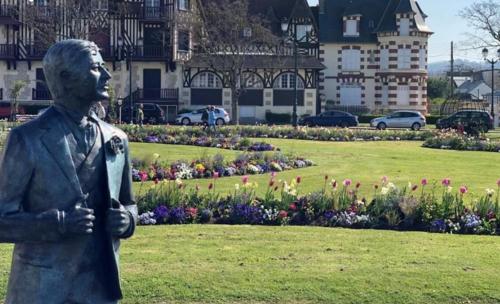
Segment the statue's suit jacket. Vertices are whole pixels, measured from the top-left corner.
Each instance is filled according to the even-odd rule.
[[[0,242],[15,243],[11,273],[8,286],[6,304],[64,303],[70,284],[79,274],[76,266],[84,250],[80,236],[66,237],[59,232],[56,210],[71,211],[82,196],[82,192],[67,142],[68,128],[64,128],[62,116],[55,108],[50,108],[38,118],[11,131],[0,162]],[[122,238],[132,235],[137,219],[137,208],[133,200],[128,144],[127,136],[120,130],[100,120],[95,117],[100,128],[105,154],[108,196],[105,200],[109,202],[110,208],[112,199],[120,202],[131,213],[134,220],[131,228]],[[118,266],[119,239],[109,236],[107,255],[103,258],[110,264],[109,287],[114,298],[121,299]],[[108,144],[112,138],[121,140],[124,146],[122,151],[111,150]]]

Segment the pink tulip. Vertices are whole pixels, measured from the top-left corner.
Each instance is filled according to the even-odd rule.
[[[388,182],[388,177],[387,176],[383,176],[381,179],[382,183],[384,184]]]
[[[345,179],[343,182],[344,187],[347,187],[351,185],[352,184],[352,180],[349,179]]]
[[[460,187],[459,190],[461,194],[464,194],[468,192],[468,190],[467,186],[464,185]]]
[[[271,174],[271,178],[275,178],[277,174],[274,170]]]
[[[424,177],[421,181],[421,185],[424,186],[426,186],[428,184],[428,180],[425,178]]]
[[[248,183],[249,179],[250,178],[246,175],[242,177],[242,182],[244,185]]]
[[[451,182],[452,181],[448,178],[444,178],[442,181],[442,185],[446,187],[450,186]]]
[[[218,173],[217,171],[213,173],[213,177],[214,179],[218,179],[220,176],[219,171]]]
[[[500,187],[500,179],[498,179],[497,182],[497,186]]]

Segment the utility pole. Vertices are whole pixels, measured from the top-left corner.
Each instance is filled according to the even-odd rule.
[[[454,43],[452,40],[451,45],[451,58],[450,65],[451,63],[450,80],[450,98],[453,97],[454,93]]]

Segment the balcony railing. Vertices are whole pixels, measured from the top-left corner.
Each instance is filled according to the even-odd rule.
[[[0,17],[11,17],[16,18],[17,16],[17,8],[15,5],[11,5],[3,4],[1,5],[0,6]]]
[[[34,89],[36,88],[32,89],[32,99],[35,100],[52,100],[52,98],[49,90],[47,89]]]
[[[134,96],[134,100],[146,100],[167,101],[177,101],[179,96],[179,92],[178,89],[163,89],[157,88],[159,89],[139,89],[135,92],[136,96]]]
[[[6,59],[15,58],[16,52],[16,46],[11,44],[0,44],[0,59]]]
[[[159,45],[146,45],[144,46],[136,46],[128,48],[126,47],[120,47],[120,53],[124,55],[122,56],[129,57],[129,56],[133,59],[157,59],[166,58],[169,54],[166,47]]]
[[[172,11],[170,6],[162,6],[164,7],[156,6],[144,6],[146,7],[142,7],[139,14],[139,18],[143,20],[160,21],[169,21],[172,16]]]

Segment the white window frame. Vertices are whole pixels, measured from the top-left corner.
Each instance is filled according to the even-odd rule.
[[[274,89],[289,90],[293,90],[295,87],[295,74],[293,73],[286,73],[282,74],[275,80],[274,85]],[[302,90],[305,88],[301,77],[299,75],[298,79],[299,81],[297,84],[297,89]]]
[[[398,85],[397,90],[397,101],[398,105],[409,105],[410,103],[410,86],[408,85]]]
[[[389,85],[387,84],[383,84],[382,87],[381,94],[382,98],[381,96],[382,105],[388,105],[389,99]]]
[[[357,84],[345,84],[340,86],[340,101],[341,105],[361,105],[362,97],[362,89],[361,85]]]
[[[389,69],[389,50],[387,49],[381,49],[380,54],[380,68],[381,70],[385,70]]]
[[[361,54],[360,50],[351,49],[349,50],[342,50],[342,70],[347,71],[359,71],[360,69],[361,63],[361,59],[360,61]]]
[[[400,21],[399,26],[399,30],[400,36],[410,36],[410,19],[408,18],[401,18]]]
[[[191,34],[189,31],[183,30],[178,30],[177,33],[177,51],[186,53],[189,52],[191,44]],[[188,38],[187,45],[187,51],[186,49],[182,49],[180,48],[181,44],[181,33],[186,34],[187,34],[187,40]]]
[[[219,77],[212,72],[203,72],[197,75],[196,75],[191,84],[191,88],[193,88],[222,89],[223,87]]]
[[[426,67],[426,50],[424,49],[420,49],[419,52],[419,65],[420,69],[425,69]]]
[[[398,69],[410,69],[411,67],[411,49],[398,49]]]
[[[190,5],[189,4],[190,0],[177,0],[178,5],[178,9],[181,10],[188,11],[190,9]]]
[[[242,87],[248,89],[263,89],[264,85],[262,80],[259,76],[254,73],[243,73],[242,77],[242,81],[243,81]]]
[[[346,20],[345,23],[345,29],[344,36],[351,36],[349,37],[355,36],[359,36],[358,25],[358,20]]]

